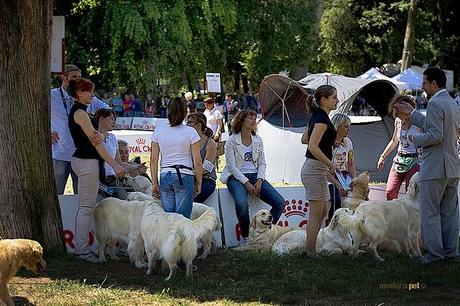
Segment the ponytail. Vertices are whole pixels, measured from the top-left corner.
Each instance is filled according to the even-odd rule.
[[[336,90],[336,88],[330,85],[320,85],[315,91],[314,96],[310,94],[307,98],[306,103],[307,110],[311,113],[315,111],[320,108],[320,102],[323,97],[326,98],[330,97]]]
[[[306,107],[308,112],[311,113],[315,112],[319,107],[313,95],[309,95],[306,100]]]

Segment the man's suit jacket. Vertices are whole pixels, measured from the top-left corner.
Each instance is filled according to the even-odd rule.
[[[423,130],[423,133],[414,135],[413,141],[416,146],[423,148],[421,169],[420,174],[420,180],[430,180],[448,178],[460,178],[460,162],[456,146],[456,142],[458,131],[460,124],[460,109],[455,102],[446,91],[440,93],[429,101],[427,109],[426,117],[417,111],[413,112],[411,118],[412,123]]]

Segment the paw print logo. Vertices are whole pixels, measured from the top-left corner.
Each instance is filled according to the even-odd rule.
[[[144,145],[146,142],[145,138],[138,138],[137,140],[136,138],[136,143],[140,145]]]
[[[298,200],[292,199],[291,201],[287,200],[285,202],[286,205],[284,210],[284,214],[287,219],[291,216],[295,216],[306,217],[308,209],[308,202],[303,202],[302,200]]]

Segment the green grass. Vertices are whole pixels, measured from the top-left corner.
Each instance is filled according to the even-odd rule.
[[[25,272],[20,272],[21,277],[14,279],[10,287],[11,293],[25,298],[35,305],[178,305],[290,304],[295,305],[326,304],[381,304],[390,305],[423,304],[429,305],[458,304],[460,289],[460,263],[427,268],[418,266],[409,258],[394,253],[382,253],[387,261],[383,263],[376,262],[370,255],[363,255],[355,259],[345,256],[338,256],[314,260],[295,255],[279,258],[267,252],[239,252],[223,249],[203,262],[196,259],[197,270],[191,278],[186,278],[184,270],[180,270],[170,282],[163,281],[167,274],[161,274],[157,271],[151,276],[145,276],[146,269],[135,269],[125,258],[120,261],[111,261],[103,265],[86,264],[69,256],[61,258],[49,258],[47,270],[43,278],[26,278],[32,274]],[[418,283],[424,289],[381,289],[383,285],[404,286]]]

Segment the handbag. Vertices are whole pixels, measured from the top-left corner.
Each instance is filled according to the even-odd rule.
[[[398,174],[403,174],[410,170],[418,161],[418,157],[405,157],[398,155],[397,154],[395,161],[395,169]]]

